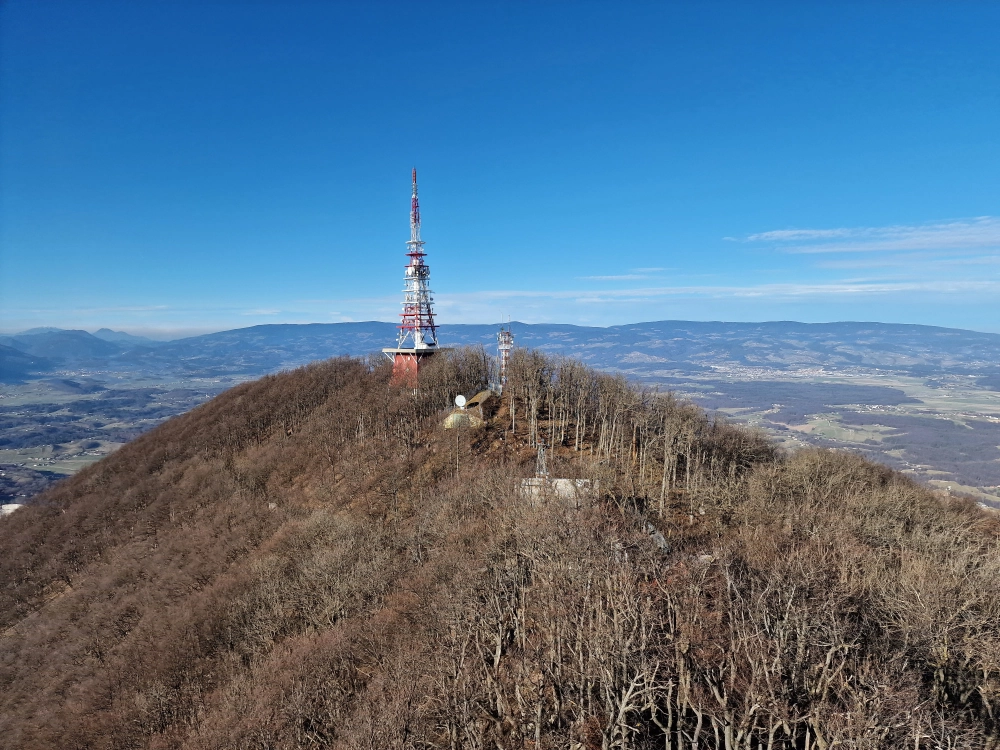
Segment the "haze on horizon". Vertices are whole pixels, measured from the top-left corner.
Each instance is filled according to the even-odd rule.
[[[411,167],[419,168],[423,228],[440,322],[488,324],[509,315],[518,320],[604,326],[646,320],[870,320],[1000,331],[1000,45],[1000,5],[985,3],[760,3],[638,4],[625,11],[611,3],[419,4],[29,2],[13,0],[0,8],[0,330],[16,331],[37,326],[120,330],[163,337],[261,324],[395,319],[399,306]]]

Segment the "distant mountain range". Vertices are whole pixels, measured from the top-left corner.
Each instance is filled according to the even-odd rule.
[[[1000,374],[1000,335],[929,326],[858,322],[811,324],[785,321],[758,323],[659,321],[601,328],[567,325],[513,323],[517,345],[578,358],[595,367],[644,377],[665,378],[739,368],[786,370],[823,367],[876,369],[918,375],[941,373],[976,374],[993,382]],[[162,342],[104,329],[92,334],[81,330],[39,329],[0,338],[0,377],[9,382],[71,367],[81,367],[205,376],[222,375],[254,376],[340,355],[365,355],[394,343],[397,328],[393,323],[361,322],[357,323],[263,325]],[[496,325],[442,325],[439,338],[443,346],[482,345],[491,350],[495,346]]]
[[[141,336],[137,336],[124,332],[116,331],[106,328],[101,328],[92,335],[105,341],[119,343],[128,345],[157,346],[163,343],[163,342]]]
[[[719,415],[762,427],[784,446],[825,445],[861,452],[928,481],[955,482],[1000,507],[1000,335],[928,326],[849,322],[822,324],[661,321],[610,327],[513,323],[516,345],[570,357],[688,399]],[[396,342],[397,327],[391,322],[263,325],[162,342],[104,329],[93,334],[82,330],[40,329],[0,338],[0,382],[7,383],[0,409],[0,468],[9,487],[0,482],[0,497],[24,497],[54,478],[44,472],[71,473],[171,416],[184,412],[238,382],[340,355],[368,355]],[[495,353],[497,325],[443,325],[438,333],[443,346],[479,345]]]

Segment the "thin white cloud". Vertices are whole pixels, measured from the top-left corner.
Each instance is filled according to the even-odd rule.
[[[817,268],[834,269],[894,268],[912,270],[916,269],[923,272],[936,271],[952,268],[962,268],[970,266],[989,266],[1000,265],[1000,254],[991,255],[936,257],[926,254],[902,254],[883,257],[874,257],[824,260],[816,263]]]
[[[103,313],[138,312],[158,312],[171,309],[166,305],[146,305],[144,306],[124,306],[102,307],[77,308],[75,312],[82,314]]]
[[[990,250],[1000,250],[1000,218],[989,216],[922,225],[823,229],[798,229],[778,230],[748,235],[746,242],[774,242],[788,252],[805,253],[888,252],[928,251],[935,252],[962,252]]]
[[[758,241],[775,241],[779,242],[790,241],[797,241],[848,237],[858,230],[846,229],[792,229],[788,230],[777,230],[749,235],[746,240],[753,242]]]
[[[646,279],[651,277],[655,278],[656,274],[667,271],[672,269],[665,267],[644,267],[642,268],[631,268],[628,272],[623,274],[601,275],[594,275],[575,277],[579,280],[606,281],[625,281]]]
[[[576,277],[579,280],[615,281],[630,280],[639,280],[649,278],[649,276],[645,274],[641,274],[631,273],[633,274],[609,275],[594,275],[590,276]]]

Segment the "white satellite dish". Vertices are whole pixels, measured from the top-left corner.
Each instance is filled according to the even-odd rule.
[[[458,408],[464,408],[467,402],[466,398],[462,395],[458,395],[455,399],[455,403]]]

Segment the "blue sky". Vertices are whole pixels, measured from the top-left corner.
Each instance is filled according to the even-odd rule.
[[[605,325],[657,319],[915,322],[1000,332],[1000,2],[589,3],[79,2],[7,0],[0,11],[0,328],[104,326],[165,336],[267,323],[394,319],[400,306],[411,166],[419,168],[424,235],[440,321],[479,323],[501,319]]]

